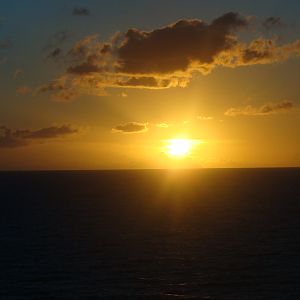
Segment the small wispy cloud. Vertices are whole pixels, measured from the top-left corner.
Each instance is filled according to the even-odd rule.
[[[262,24],[263,24],[263,25],[266,29],[270,29],[274,27],[282,27],[283,25],[283,23],[280,17],[276,17],[272,16],[273,17],[269,17],[264,20]]]
[[[90,16],[91,14],[89,9],[85,7],[77,7],[73,8],[72,14],[75,16]]]
[[[57,32],[51,36],[49,38],[46,44],[43,48],[43,51],[46,52],[46,59],[50,59],[56,62],[60,62],[64,60],[63,51],[63,47],[62,49],[63,44],[67,41],[69,37],[69,33],[66,31],[59,31]]]
[[[148,123],[131,122],[127,122],[129,123],[120,124],[116,126],[111,130],[114,132],[131,133],[140,133],[148,131]]]
[[[248,105],[244,107],[240,108],[231,108],[227,110],[224,114],[229,117],[244,116],[263,116],[276,114],[285,113],[293,109],[295,107],[294,106],[293,102],[289,101],[282,101],[284,102],[276,103],[268,103],[263,105],[259,107],[253,107],[252,105]]]
[[[79,133],[79,129],[75,127],[68,124],[64,124],[66,125],[53,126],[42,128],[36,130],[24,129],[12,129],[5,126],[0,126],[0,148],[15,148],[28,145],[40,141],[45,141],[58,138],[62,138]]]
[[[36,89],[35,94],[36,95],[47,93],[51,93],[51,100],[57,102],[69,102],[78,97],[78,92],[73,88],[69,86],[66,86],[64,77],[62,77],[44,84]]]

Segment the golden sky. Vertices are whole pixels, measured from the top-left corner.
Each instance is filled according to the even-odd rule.
[[[300,112],[299,108],[300,86],[300,26],[296,11],[300,7],[296,1],[272,1],[272,6],[265,6],[256,1],[246,1],[240,4],[235,1],[167,1],[162,4],[158,1],[123,2],[119,1],[54,1],[43,6],[37,1],[31,0],[25,3],[1,3],[0,33],[0,169],[116,169],[151,168],[252,167],[300,167]]]

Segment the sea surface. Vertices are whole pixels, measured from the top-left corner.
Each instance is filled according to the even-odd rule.
[[[76,171],[22,172],[0,172],[0,299],[39,299],[202,299],[255,300],[300,299],[300,169],[208,169],[198,170]]]

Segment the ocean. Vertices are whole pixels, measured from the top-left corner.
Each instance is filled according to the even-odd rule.
[[[92,171],[0,172],[0,299],[42,299],[204,299],[253,300],[300,299],[300,168],[281,169],[223,169],[175,170]]]

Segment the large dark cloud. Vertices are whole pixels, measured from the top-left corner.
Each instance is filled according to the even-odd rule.
[[[181,20],[168,26],[148,32],[135,29],[128,30],[125,36],[125,40],[118,50],[119,60],[119,70],[123,72],[140,74],[163,73],[171,73],[177,71],[186,71],[192,62],[203,63],[211,63],[216,55],[222,51],[230,49],[236,44],[236,40],[232,38],[231,33],[236,30],[247,25],[247,21],[238,14],[231,12],[216,19],[209,25],[200,20]]]
[[[131,28],[125,34],[117,33],[107,41],[101,41],[97,35],[88,36],[75,43],[72,48],[64,53],[63,60],[65,67],[65,73],[60,77],[65,79],[63,85],[45,85],[40,88],[41,92],[46,91],[57,94],[70,94],[91,93],[95,95],[106,95],[106,88],[145,88],[158,89],[174,87],[185,87],[196,73],[207,74],[217,67],[229,67],[248,66],[258,64],[269,64],[283,61],[292,56],[300,55],[300,40],[281,45],[279,39],[259,37],[251,30],[246,30],[252,18],[244,17],[237,13],[229,12],[209,23],[196,19],[184,19],[157,29],[147,31]],[[62,51],[60,47],[56,47],[51,54],[52,58],[61,57]],[[273,17],[265,20],[266,24],[274,26],[281,21]],[[241,30],[246,31],[246,38],[244,41]],[[69,99],[75,98],[70,95]]]
[[[62,125],[60,126],[54,126],[43,128],[37,130],[21,129],[12,129],[5,126],[0,126],[0,148],[14,148],[30,144],[35,140],[39,141],[43,141],[67,136],[79,133],[79,129],[71,126],[72,125]]]
[[[80,75],[90,73],[112,71],[116,73],[137,74],[158,74],[173,73],[179,71],[185,71],[189,68],[191,64],[209,64],[213,62],[215,57],[224,50],[228,50],[235,46],[237,42],[232,34],[239,29],[248,25],[247,19],[236,13],[230,12],[216,19],[210,25],[198,19],[191,20],[180,20],[173,24],[168,25],[164,27],[150,31],[143,31],[136,29],[129,29],[124,36],[117,35],[111,39],[111,41],[102,43],[96,40],[96,36],[90,36],[76,43],[69,52],[67,60],[72,64],[67,68],[67,72]]]
[[[289,111],[294,108],[294,106],[293,102],[289,101],[282,101],[284,102],[276,103],[268,103],[263,105],[259,107],[254,107],[250,105],[247,106],[242,108],[232,108],[228,109],[225,113],[225,115],[230,117],[241,116],[263,116],[277,114],[284,113]]]
[[[128,133],[135,133],[144,132],[148,130],[147,123],[129,122],[127,123],[118,125],[113,128],[113,131],[117,132]]]

